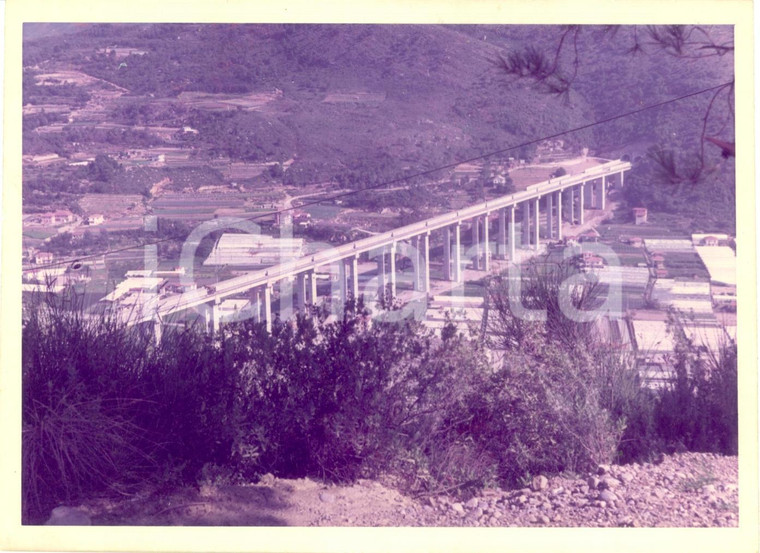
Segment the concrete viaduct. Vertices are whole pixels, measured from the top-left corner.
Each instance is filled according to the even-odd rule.
[[[280,289],[294,286],[295,308],[302,310],[308,304],[317,304],[317,269],[329,266],[331,272],[337,272],[341,300],[359,296],[359,260],[362,253],[377,261],[378,293],[396,297],[397,256],[410,258],[413,269],[413,287],[421,293],[429,292],[431,274],[430,267],[431,233],[441,231],[443,240],[443,278],[457,282],[462,282],[462,224],[470,223],[472,243],[468,256],[474,270],[490,271],[490,257],[514,260],[518,246],[538,249],[539,239],[562,239],[563,211],[572,223],[584,224],[584,208],[604,209],[607,187],[611,178],[623,186],[625,171],[630,170],[632,164],[617,160],[598,165],[579,174],[560,177],[530,186],[524,191],[497,198],[350,243],[335,247],[219,282],[214,287],[203,287],[163,299],[152,314],[143,314],[138,322],[153,321],[159,337],[161,321],[174,313],[208,304],[207,323],[212,331],[218,328],[220,317],[219,305],[224,298],[249,293],[254,299],[254,319],[266,321],[267,328],[271,331],[273,291],[276,283]],[[547,221],[541,234],[539,225],[540,201],[542,197]],[[494,214],[497,220],[495,241],[491,235],[489,221]],[[520,224],[516,220],[516,214],[520,215]]]

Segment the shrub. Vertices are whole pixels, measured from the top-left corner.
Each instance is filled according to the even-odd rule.
[[[411,486],[436,485],[431,481],[428,458],[440,435],[445,411],[451,400],[466,389],[467,383],[480,368],[478,356],[469,342],[455,337],[443,343],[412,321],[398,324],[368,323],[361,303],[354,309],[351,305],[343,319],[330,323],[300,316],[294,325],[276,325],[270,341],[253,341],[259,327],[249,321],[227,327],[227,339],[240,354],[237,358],[244,384],[245,422],[238,449],[258,452],[247,467],[249,473],[273,472],[285,476],[319,476],[335,481],[349,481],[359,477],[376,477],[389,474]]]
[[[238,381],[231,362],[223,356],[223,350],[194,330],[167,331],[158,347],[148,332],[139,326],[127,327],[111,314],[85,315],[78,298],[74,293],[31,303],[25,310],[22,335],[22,396],[23,512],[26,523],[42,519],[56,503],[75,501],[92,494],[116,490],[123,492],[142,482],[174,474],[175,481],[191,481],[205,463],[225,463],[231,460]]]
[[[681,337],[676,348],[675,377],[673,381],[660,396],[655,413],[657,431],[668,449],[685,448],[689,450],[711,452],[733,455],[738,454],[738,383],[736,342],[729,340],[724,341],[716,355],[702,350]]]
[[[145,407],[139,393],[139,374],[144,362],[146,339],[137,329],[125,329],[112,318],[88,319],[82,312],[75,296],[70,295],[33,304],[26,309],[22,337],[22,397],[23,513],[27,521],[43,515],[59,501],[71,501],[93,490],[120,488],[136,481],[141,470],[151,466],[149,445],[133,421],[134,413]]]

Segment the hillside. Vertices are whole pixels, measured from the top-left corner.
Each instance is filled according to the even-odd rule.
[[[157,142],[193,149],[199,162],[225,155],[234,162],[294,162],[283,178],[285,184],[303,184],[336,180],[355,188],[527,142],[731,80],[733,72],[729,57],[713,56],[695,60],[650,49],[645,53],[630,53],[630,27],[613,36],[605,29],[587,26],[577,38],[578,66],[570,93],[564,97],[537,92],[529,81],[510,78],[493,61],[529,47],[551,56],[563,30],[553,26],[333,25],[281,25],[104,24],[76,26],[25,26],[24,61],[25,69],[24,104],[64,103],[86,105],[79,119],[85,122],[95,101],[96,120],[116,125],[192,126],[199,134],[162,139]],[[660,144],[687,156],[701,148],[702,120],[711,96],[703,95],[565,136],[565,149],[577,152],[584,146],[601,155],[643,155],[652,144]],[[69,157],[85,144],[129,147],[155,145],[157,138],[149,129],[131,134],[85,130],[58,119],[63,131],[40,133],[30,129],[51,124],[52,113],[26,118],[25,154],[56,152]],[[726,101],[714,108],[708,131],[733,137]],[[34,82],[64,69],[85,74],[91,83]],[[504,155],[529,158],[535,153],[535,143]],[[733,171],[717,176],[720,186],[733,187]],[[707,29],[721,39],[731,40],[729,28]],[[710,145],[707,155],[720,158],[720,150]]]

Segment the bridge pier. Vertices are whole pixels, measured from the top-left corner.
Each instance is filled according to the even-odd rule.
[[[585,218],[584,212],[585,208],[584,206],[585,202],[585,183],[580,183],[579,202],[579,215],[578,220],[579,218],[579,224],[584,224]]]
[[[462,282],[461,249],[461,225],[459,222],[454,225],[455,231],[454,263],[454,278],[455,282]]]
[[[534,198],[534,213],[535,223],[533,229],[534,250],[539,250],[539,234],[540,220],[539,203],[540,197]]]
[[[597,206],[604,211],[606,202],[606,177],[607,176],[603,175],[600,182],[597,187],[598,197]]]
[[[551,193],[546,196],[547,214],[547,239],[552,240],[554,233],[553,225],[554,221],[553,220],[554,216],[553,193]]]
[[[489,231],[489,220],[490,212],[486,212],[484,219],[484,226],[483,239],[484,243],[483,262],[483,270],[487,272],[491,271],[490,270],[490,254]]]
[[[395,298],[397,296],[396,287],[396,252],[397,244],[395,241],[390,244],[390,292],[391,298]]]
[[[576,207],[575,208],[577,192],[576,194],[576,187],[571,187],[569,190],[570,202],[569,200],[570,223],[575,226],[576,217],[575,215]]]
[[[443,273],[446,280],[452,280],[451,255],[451,227],[446,227],[444,230],[443,253]]]
[[[478,217],[473,218],[471,226],[472,234],[472,244],[474,248],[475,255],[473,261],[473,269],[480,270],[481,260],[480,226],[480,216],[476,216]]]
[[[152,320],[154,337],[156,345],[160,344],[162,337],[162,325],[160,319],[157,317]]]
[[[529,200],[522,203],[522,243],[523,247],[530,247],[531,241],[531,235],[530,230],[531,226],[530,207],[530,202]]]
[[[272,333],[272,311],[271,307],[272,285],[271,283],[266,283],[264,287],[264,314],[267,332]]]
[[[516,257],[516,231],[515,210],[516,206],[513,204],[510,208],[509,227],[509,231],[510,261],[514,262]]]
[[[562,223],[562,211],[563,207],[562,196],[562,190],[556,192],[556,197],[557,205],[556,209],[557,223],[557,236],[558,240],[563,240]]]
[[[423,278],[424,290],[427,294],[430,290],[430,232],[426,232],[423,238],[423,245],[424,267],[424,276]]]
[[[216,299],[208,305],[206,310],[204,314],[206,331],[212,334],[218,333],[219,327],[219,311],[218,304],[220,300]]]
[[[384,301],[387,288],[386,259],[385,246],[380,246],[380,255],[376,256],[377,260],[378,286],[377,294],[379,301]]]
[[[497,242],[497,257],[500,259],[507,259],[507,240],[506,217],[506,208],[498,209],[498,219]]]
[[[429,289],[429,272],[430,268],[429,259],[429,232],[422,235],[415,236],[416,264],[414,267],[414,290],[427,292]]]

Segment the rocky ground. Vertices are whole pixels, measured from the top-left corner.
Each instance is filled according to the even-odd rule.
[[[640,527],[721,527],[738,525],[738,458],[707,454],[686,453],[667,456],[658,464],[635,464],[623,466],[602,466],[593,474],[571,476],[536,476],[529,487],[517,490],[488,489],[464,502],[442,495],[412,499],[373,481],[360,481],[351,486],[331,486],[308,479],[284,480],[267,475],[259,483],[246,485],[205,485],[158,496],[153,494],[118,502],[94,500],[69,511],[58,509],[62,524],[69,515],[90,520],[95,525],[386,526],[469,526]]]

